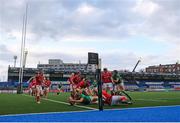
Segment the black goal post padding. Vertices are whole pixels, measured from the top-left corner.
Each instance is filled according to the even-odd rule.
[[[101,75],[101,70],[99,69],[98,68],[96,72],[97,72],[98,88],[98,98],[99,110],[102,111],[103,109],[103,105],[102,92],[102,88]]]
[[[90,52],[88,54],[88,64],[92,64],[99,65],[99,62],[98,53],[94,53]]]
[[[101,74],[101,69],[99,63],[100,65],[99,61],[99,57],[98,53],[89,52],[88,55],[88,64],[93,64],[97,66],[96,73],[96,77],[98,84],[98,98],[99,110],[102,111],[103,110],[103,106],[102,93],[102,89]]]

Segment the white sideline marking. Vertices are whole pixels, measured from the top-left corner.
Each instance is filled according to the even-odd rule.
[[[70,105],[70,104],[65,102],[53,100],[51,99],[42,98],[43,100],[47,100],[48,101],[57,103],[61,104]],[[78,105],[74,105],[76,107],[83,108],[87,109],[96,110],[98,109],[90,107]],[[28,95],[23,94],[23,95],[29,97],[33,97]]]
[[[41,98],[44,100],[45,100],[49,101],[63,104],[70,105],[70,104],[65,102],[53,100],[51,99]],[[87,109],[96,110],[98,109],[90,107],[85,106],[75,105],[74,106]]]

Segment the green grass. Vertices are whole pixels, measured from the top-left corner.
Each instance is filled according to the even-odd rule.
[[[34,98],[29,96],[20,95],[14,94],[0,94],[0,115],[5,114],[17,114],[30,113],[34,113],[51,112],[68,111],[77,111],[82,110],[84,109],[72,106],[65,105],[48,101],[44,100],[42,100],[41,104],[39,104],[35,103]],[[63,96],[55,97],[58,98],[62,98],[66,96],[64,94]],[[49,96],[51,97],[52,96],[53,98],[53,95]]]
[[[33,97],[29,96],[25,96],[24,94],[0,94],[0,115],[11,114],[15,114],[34,113],[53,112],[73,111],[88,110],[88,109],[72,106],[65,104],[61,104],[59,103],[46,100],[42,100],[41,104],[36,104]],[[144,107],[157,106],[177,105],[180,105],[180,96],[179,98],[180,92],[129,92],[129,93],[133,99],[133,104],[131,105],[125,105],[111,106],[105,105],[104,107],[105,109],[122,108]],[[60,95],[52,94],[49,95],[49,99],[57,101],[67,102],[67,98],[68,98],[70,94],[68,93],[60,93]],[[89,107],[98,108],[98,105],[93,104],[91,105],[86,105]]]

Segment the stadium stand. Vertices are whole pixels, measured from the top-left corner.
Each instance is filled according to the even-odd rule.
[[[125,85],[125,90],[130,91],[138,91],[139,90],[139,86],[135,85]]]
[[[131,83],[131,82],[126,81],[124,82],[125,84],[125,90],[130,91],[155,91],[159,90],[164,91],[166,89],[172,90],[176,90],[179,91],[180,89],[180,82],[152,82],[154,81],[149,82],[143,81],[139,81],[135,83]],[[65,92],[69,92],[70,90],[69,83],[67,83],[67,79],[65,78],[60,81],[52,81],[51,90],[51,92],[54,92],[57,88],[57,87],[61,82],[62,84],[62,90]],[[16,90],[19,83],[17,82],[0,82],[0,90]],[[23,87],[25,91],[28,87],[29,83],[27,82],[23,82]]]

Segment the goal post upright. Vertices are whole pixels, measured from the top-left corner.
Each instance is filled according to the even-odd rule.
[[[98,100],[99,110],[102,111],[103,111],[103,106],[102,93],[102,86],[101,73],[101,59],[98,59],[98,63],[99,63],[97,66],[97,73],[98,87]]]
[[[97,82],[98,86],[98,99],[99,111],[103,111],[103,107],[102,92],[102,88],[101,73],[101,59],[99,59],[99,57],[98,53],[94,53],[90,52],[88,54],[88,64],[92,64],[96,65],[96,77],[98,84]]]

